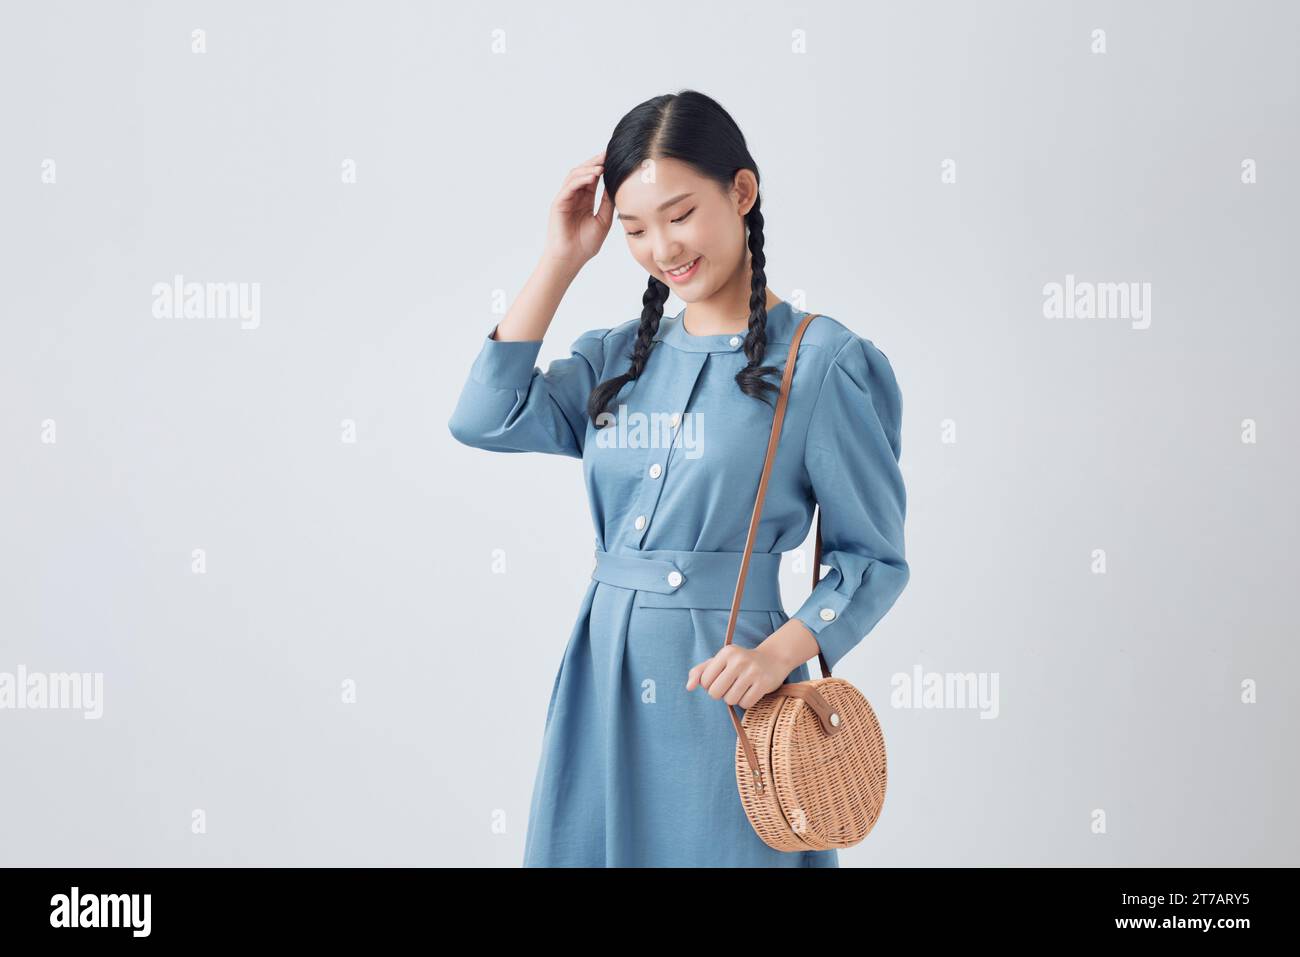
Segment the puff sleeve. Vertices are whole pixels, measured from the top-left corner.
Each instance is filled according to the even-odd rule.
[[[496,325],[486,337],[468,375],[448,424],[450,432],[456,440],[471,447],[500,452],[542,452],[582,458],[588,420],[586,409],[590,393],[603,377],[604,341],[609,329],[598,329],[584,333],[573,342],[569,356],[554,360],[544,372],[535,365],[543,340],[498,341]]]
[[[793,615],[813,632],[830,669],[864,638],[893,605],[910,577],[904,554],[905,487],[898,463],[901,455],[901,393],[888,358],[869,341],[854,335],[837,351],[822,382],[808,429],[804,460],[813,491],[821,509],[822,564],[831,568]]]

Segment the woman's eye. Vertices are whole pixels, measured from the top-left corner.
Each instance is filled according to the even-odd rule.
[[[672,223],[677,224],[684,221],[695,211],[696,207],[693,207],[681,216],[671,221]],[[626,235],[629,238],[635,238],[643,234],[645,230],[639,230],[634,232],[627,232]]]

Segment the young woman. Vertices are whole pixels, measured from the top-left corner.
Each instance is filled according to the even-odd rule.
[[[734,120],[714,100],[690,89],[641,103],[619,122],[605,150],[571,171],[550,211],[549,232],[541,261],[503,320],[487,333],[450,420],[450,432],[460,443],[500,452],[538,451],[581,458],[597,536],[595,569],[555,678],[547,714],[525,841],[524,866],[838,866],[837,851],[782,852],[769,847],[755,834],[740,803],[735,776],[736,731],[724,707],[747,708],[783,682],[809,680],[808,661],[821,653],[831,668],[870,631],[897,599],[910,576],[904,553],[905,487],[899,470],[901,394],[889,361],[877,347],[828,316],[812,319],[801,340],[785,417],[731,646],[723,642],[791,335],[806,314],[767,289],[758,169]],[[560,301],[578,271],[600,250],[616,212],[633,259],[649,276],[639,317],[583,333],[545,372],[533,365]],[[778,577],[781,555],[806,539],[819,502],[826,575],[791,617],[782,608]],[[670,291],[688,305],[674,316],[662,316]],[[603,175],[605,191],[593,216],[596,185]]]

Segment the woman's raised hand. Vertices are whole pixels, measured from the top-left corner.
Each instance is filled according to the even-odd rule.
[[[561,189],[551,206],[543,258],[576,272],[599,251],[611,227],[614,211],[612,199],[607,192],[603,193],[599,207],[592,213],[597,188],[604,170],[605,151],[603,150],[569,172]]]

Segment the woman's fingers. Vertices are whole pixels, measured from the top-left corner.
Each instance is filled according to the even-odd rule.
[[[565,189],[571,188],[575,183],[580,184],[589,182],[598,177],[603,173],[603,167],[593,166],[577,167],[569,173],[564,184]]]
[[[612,203],[601,202],[596,213],[592,212],[597,181],[603,173],[604,149],[568,172],[552,202],[548,220],[546,249],[549,256],[557,260],[583,264],[597,253],[612,223]]]
[[[595,194],[595,185],[601,174],[598,170],[582,173],[575,173],[567,180],[562,188],[558,198],[561,205],[566,211],[572,211],[577,201],[582,203],[581,211],[589,216],[592,212],[591,201]],[[579,201],[576,197],[583,197]]]
[[[730,705],[740,705],[747,708],[742,702],[751,699],[756,679],[740,676],[732,685],[725,697],[726,702]]]
[[[602,162],[595,158],[593,158],[585,162],[574,167],[569,172],[569,176],[581,172],[596,171],[603,171],[604,166]]]
[[[735,677],[725,696],[726,702],[730,705],[740,704],[744,700],[753,700],[757,697],[753,693],[758,687],[762,679],[750,657],[746,654],[743,658],[738,656],[733,666],[735,670]]]
[[[741,662],[738,658],[731,658],[721,654],[715,655],[701,677],[701,682],[707,689],[707,693],[716,700],[720,699],[730,691],[738,676]]]
[[[608,229],[612,224],[614,210],[614,206],[610,195],[607,189],[602,192],[601,202],[595,214],[596,218],[604,228]]]
[[[589,169],[583,172],[574,172],[566,179],[561,189],[561,195],[565,195],[591,185],[601,175],[600,171]]]
[[[758,675],[746,675],[744,659],[738,656],[728,663],[717,656],[697,665],[689,671],[686,690],[693,690],[696,686],[704,688],[711,697],[724,700],[730,706],[738,705],[747,710],[765,694],[760,683]]]

